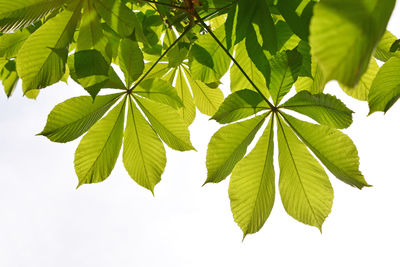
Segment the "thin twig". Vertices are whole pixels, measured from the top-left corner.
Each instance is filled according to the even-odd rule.
[[[276,108],[261,91],[255,84],[243,69],[241,66],[235,59],[227,49],[221,42],[218,38],[211,30],[208,25],[205,24],[202,18],[200,18],[197,14],[197,17],[198,21],[201,25],[212,37],[224,51],[230,58],[233,62],[239,69],[246,78],[255,89],[263,98],[273,111],[277,110],[276,109]]]
[[[154,63],[150,68],[135,84],[129,91],[128,89],[128,93],[132,92],[147,76],[161,60],[176,44],[180,41],[191,28],[192,27],[187,27],[177,39],[165,50],[162,54]]]

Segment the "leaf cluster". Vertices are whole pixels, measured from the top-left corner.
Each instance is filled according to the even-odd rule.
[[[361,101],[368,101],[370,112],[388,111],[400,96],[400,58],[399,39],[385,30],[396,1],[360,0],[293,0],[74,0],[14,0],[12,4],[5,0],[0,1],[0,76],[6,95],[10,97],[21,79],[24,96],[35,99],[41,90],[60,81],[67,82],[70,78],[84,89],[88,95],[71,98],[55,106],[48,116],[47,124],[40,134],[55,142],[65,143],[83,136],[75,153],[75,169],[80,185],[104,181],[111,174],[121,150],[124,165],[128,173],[137,183],[153,192],[156,184],[160,182],[166,163],[165,145],[180,151],[193,150],[188,128],[199,111],[223,125],[212,137],[208,146],[206,162],[208,173],[205,183],[218,183],[230,175],[229,194],[233,216],[245,235],[259,231],[267,219],[274,205],[276,176],[274,167],[275,135],[277,139],[279,170],[278,188],[286,212],[300,222],[321,228],[332,207],[333,189],[323,166],[339,180],[360,189],[368,185],[359,169],[359,159],[356,147],[350,138],[341,131],[351,125],[353,112],[334,96],[323,93],[326,82],[336,79],[347,94]],[[230,93],[226,98],[219,87],[222,76],[230,74]],[[308,117],[313,123],[296,118],[296,114]],[[291,97],[286,96],[294,87],[297,92]],[[380,68],[377,61],[384,62]]]

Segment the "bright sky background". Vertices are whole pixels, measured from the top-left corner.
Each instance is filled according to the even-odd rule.
[[[199,114],[190,129],[192,142],[199,152],[178,152],[167,149],[168,163],[160,184],[156,186],[155,195],[137,185],[127,174],[120,159],[110,177],[103,183],[83,186],[76,190],[77,180],[73,165],[74,152],[80,140],[65,144],[53,143],[43,137],[33,136],[43,129],[48,114],[55,104],[84,93],[83,89],[73,84],[66,86],[60,83],[43,91],[36,102],[21,97],[20,90],[9,100],[0,92],[0,266],[8,267],[135,266],[171,266],[176,267],[185,266],[326,266],[400,266],[400,217],[399,213],[400,195],[399,153],[400,103],[396,104],[385,116],[379,113],[366,117],[368,110],[367,103],[357,101],[344,94],[335,83],[330,83],[326,92],[336,95],[356,112],[353,125],[345,131],[355,142],[361,158],[361,169],[367,180],[373,187],[359,190],[346,185],[330,175],[335,192],[335,198],[331,214],[324,223],[322,235],[318,229],[299,223],[285,213],[277,193],[272,214],[260,232],[249,236],[242,242],[242,232],[235,223],[231,214],[227,189],[229,179],[216,185],[201,186],[206,178],[205,155],[209,139],[218,128],[218,124]],[[388,28],[400,37],[400,7],[398,6]]]

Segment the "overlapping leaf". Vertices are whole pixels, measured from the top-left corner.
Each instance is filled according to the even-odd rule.
[[[354,87],[367,69],[371,57],[377,44],[385,32],[386,27],[396,1],[394,0],[383,1],[375,0],[358,0],[354,1],[340,0],[322,0],[314,7],[314,15],[311,21],[310,32],[310,41],[313,55],[322,69],[327,81],[334,79],[349,87]]]
[[[370,110],[370,114],[377,111],[382,111],[387,112],[390,108],[400,97],[400,57],[395,56],[389,59],[381,68],[377,74],[373,82],[370,90],[368,99]]]
[[[81,6],[79,1],[74,1],[69,6],[55,17],[49,20],[26,40],[17,55],[17,71],[23,82],[23,88],[24,92],[34,89],[40,89],[55,83],[59,81],[64,74],[68,51],[68,46],[72,40],[75,29],[79,19]]]
[[[44,17],[51,12],[55,10],[60,8],[67,0],[51,0],[53,1],[45,0],[15,0],[11,1],[7,0],[0,0],[0,32],[8,32],[16,30],[27,26],[39,20]]]

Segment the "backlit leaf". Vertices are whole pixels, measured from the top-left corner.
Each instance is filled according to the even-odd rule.
[[[332,80],[337,80],[346,86],[350,87],[354,87],[367,69],[371,57],[378,43],[385,32],[386,27],[396,1],[394,0],[381,1],[377,0],[356,0],[352,1],[342,0],[323,0],[315,5],[314,11],[314,15],[311,21],[310,32],[310,39],[312,55],[316,58],[317,63],[320,64],[327,81]]]
[[[280,174],[279,183],[279,189],[283,205],[288,214],[297,220],[306,224],[314,226],[321,230],[324,220],[330,214],[333,198],[333,190],[327,175],[321,166],[308,151],[305,145],[298,139],[290,128],[284,124],[282,120],[278,118],[278,135],[279,157]]]
[[[191,143],[189,131],[186,124],[175,109],[167,105],[153,101],[143,98],[135,97],[139,105],[143,112],[146,116],[153,128],[160,137],[167,145],[173,149],[181,151],[192,150],[194,149]]]
[[[289,122],[289,124],[299,137],[309,148],[328,169],[332,173],[339,179],[348,184],[356,187],[360,189],[365,186],[369,186],[366,182],[362,174],[359,169],[359,158],[357,150],[353,142],[348,136],[337,130],[323,125],[317,125],[302,121],[301,121],[286,114],[284,114],[285,119]]]
[[[253,115],[262,110],[268,109],[269,108],[267,104],[261,96],[257,93],[248,89],[244,89],[233,93],[226,98],[212,118],[220,123],[228,123],[236,121]]]
[[[370,90],[368,99],[370,111],[370,114],[374,112],[379,111],[387,112],[390,108],[400,97],[400,57],[392,57],[383,65],[377,74],[373,82]]]
[[[231,203],[231,209],[235,220],[243,231],[243,235],[254,233],[261,229],[268,217],[273,207],[275,195],[275,175],[273,163],[274,144],[273,123],[272,118],[265,131],[252,151],[236,165],[233,170],[229,186],[229,195]]]
[[[94,102],[90,96],[82,96],[69,99],[55,106],[48,116],[47,122],[44,130],[39,134],[45,136],[54,142],[59,142],[63,143],[71,141],[79,137],[93,126],[111,107],[118,99],[121,94],[115,94],[111,95],[97,96]]]
[[[237,162],[242,159],[246,152],[247,148],[262,125],[265,120],[266,115],[260,115],[245,121],[239,122],[222,127],[214,134],[210,141],[208,146],[206,163],[208,172],[206,183],[217,183],[225,179],[232,171]]]
[[[75,153],[75,159],[74,161],[76,173],[79,179],[79,183],[78,187],[83,184],[96,183],[101,182],[109,176],[116,163],[122,144],[124,125],[125,108],[126,100],[122,101],[101,120],[94,125],[82,139]]]
[[[124,135],[123,161],[125,167],[129,174],[137,183],[153,192],[155,186],[160,180],[166,164],[166,153],[162,142],[149,124],[135,106],[134,102],[130,98],[129,105],[126,129]]]
[[[352,111],[346,107],[343,103],[334,96],[326,94],[317,94],[313,95],[306,91],[301,91],[287,101],[281,106],[287,109],[293,110],[300,113],[308,116],[320,123],[336,128],[346,128],[350,126],[352,122]]]
[[[67,60],[68,50],[68,46],[72,39],[80,14],[80,4],[76,2],[70,6],[53,18],[49,20],[29,37],[24,43],[17,55],[17,71],[23,82],[23,91],[26,92],[32,89],[39,89],[58,82],[62,77],[65,71],[65,65]]]

